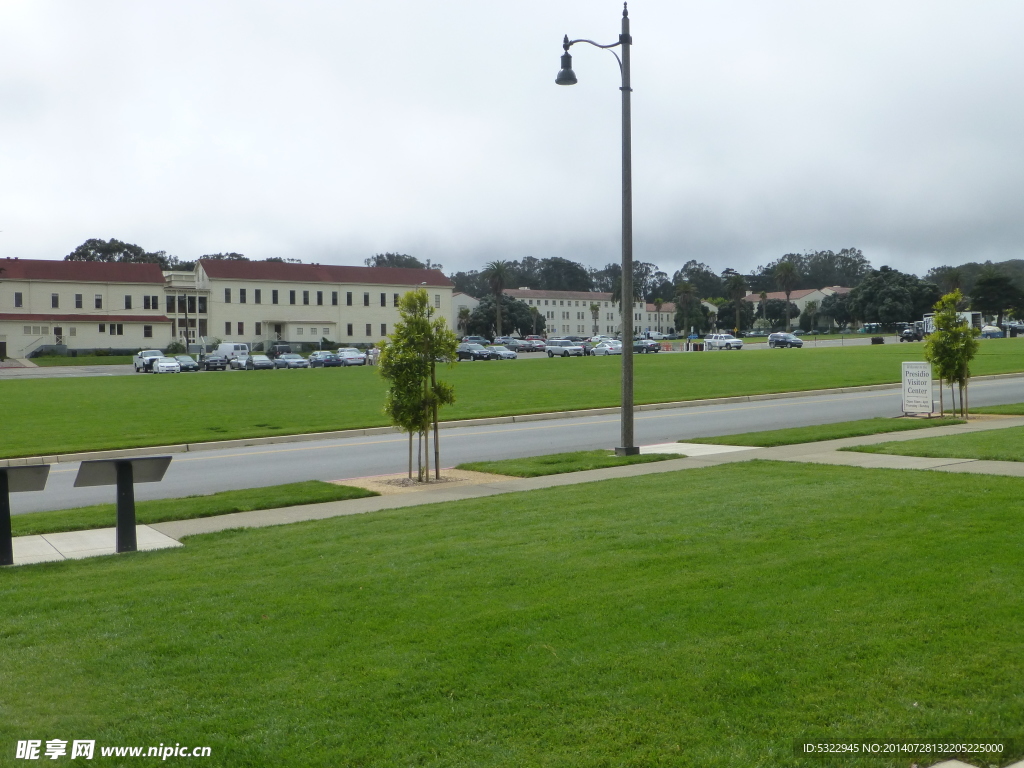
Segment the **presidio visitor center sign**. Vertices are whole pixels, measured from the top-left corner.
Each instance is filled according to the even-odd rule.
[[[927,362],[902,362],[902,409],[905,414],[933,414],[933,390],[931,365]]]

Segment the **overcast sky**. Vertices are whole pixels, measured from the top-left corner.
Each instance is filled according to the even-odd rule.
[[[0,0],[0,256],[60,259],[87,238],[116,238],[187,259],[222,251],[352,265],[377,252],[398,251],[443,264],[446,272],[479,267],[488,259],[561,256],[599,267],[620,257],[620,101],[617,65],[610,54],[581,44],[572,49],[578,86],[556,87],[562,34],[609,43],[617,40],[622,6],[614,0],[371,0],[358,4],[344,0],[177,0],[173,2]],[[747,271],[789,252],[859,247],[872,262],[922,274],[933,265],[1020,257],[1024,240],[1024,107],[1022,103],[1024,4],[1017,0],[927,1],[637,0],[629,5],[632,27],[635,256],[671,272],[690,258]]]

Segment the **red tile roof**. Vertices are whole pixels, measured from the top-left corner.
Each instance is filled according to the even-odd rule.
[[[790,292],[790,301],[798,300],[818,290],[819,289],[799,289]],[[786,296],[785,292],[780,291],[778,292],[767,292],[767,300],[776,299],[786,301]],[[755,303],[762,301],[758,292],[748,294],[743,299]]]
[[[517,299],[533,298],[583,300],[590,302],[612,301],[615,297],[610,293],[571,291],[563,291],[520,289],[505,289],[503,293]]]
[[[55,323],[55,322],[98,323],[102,322],[137,323],[153,324],[172,323],[171,319],[165,316],[89,314],[20,313],[0,313],[0,322],[6,322],[25,321]]]
[[[663,302],[661,309],[661,313],[674,313],[676,310],[676,304],[669,302]],[[657,312],[657,308],[655,304],[649,302],[646,306],[646,311],[652,313]]]
[[[332,265],[201,259],[199,263],[208,277],[216,279],[276,281],[287,282],[367,284],[417,286],[424,282],[430,287],[449,287],[453,284],[441,271],[412,268],[342,266]]]
[[[151,264],[42,260],[3,258],[0,262],[0,280],[44,280],[78,282],[150,283],[163,285],[165,281],[159,265]]]

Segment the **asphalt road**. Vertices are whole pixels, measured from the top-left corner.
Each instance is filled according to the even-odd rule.
[[[408,438],[398,434],[176,454],[163,482],[136,486],[136,499],[166,498],[228,490],[259,487],[312,479],[333,480],[406,471]],[[847,394],[794,397],[752,402],[640,412],[635,417],[636,442],[641,445],[675,441],[687,438],[802,426],[881,416],[900,416],[901,390],[895,389]],[[445,429],[441,431],[442,467],[469,461],[524,457],[536,454],[615,447],[619,437],[619,418],[611,415],[512,424]],[[78,464],[54,465],[45,492],[11,494],[13,514],[113,502],[114,488],[72,488]],[[971,385],[971,405],[976,406],[1022,402],[1024,398],[1024,377],[978,381]]]

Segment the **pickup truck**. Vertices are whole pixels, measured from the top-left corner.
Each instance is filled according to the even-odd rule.
[[[136,373],[143,372],[153,372],[152,368],[154,361],[164,356],[164,353],[160,350],[140,350],[135,356],[133,362],[134,368]]]

